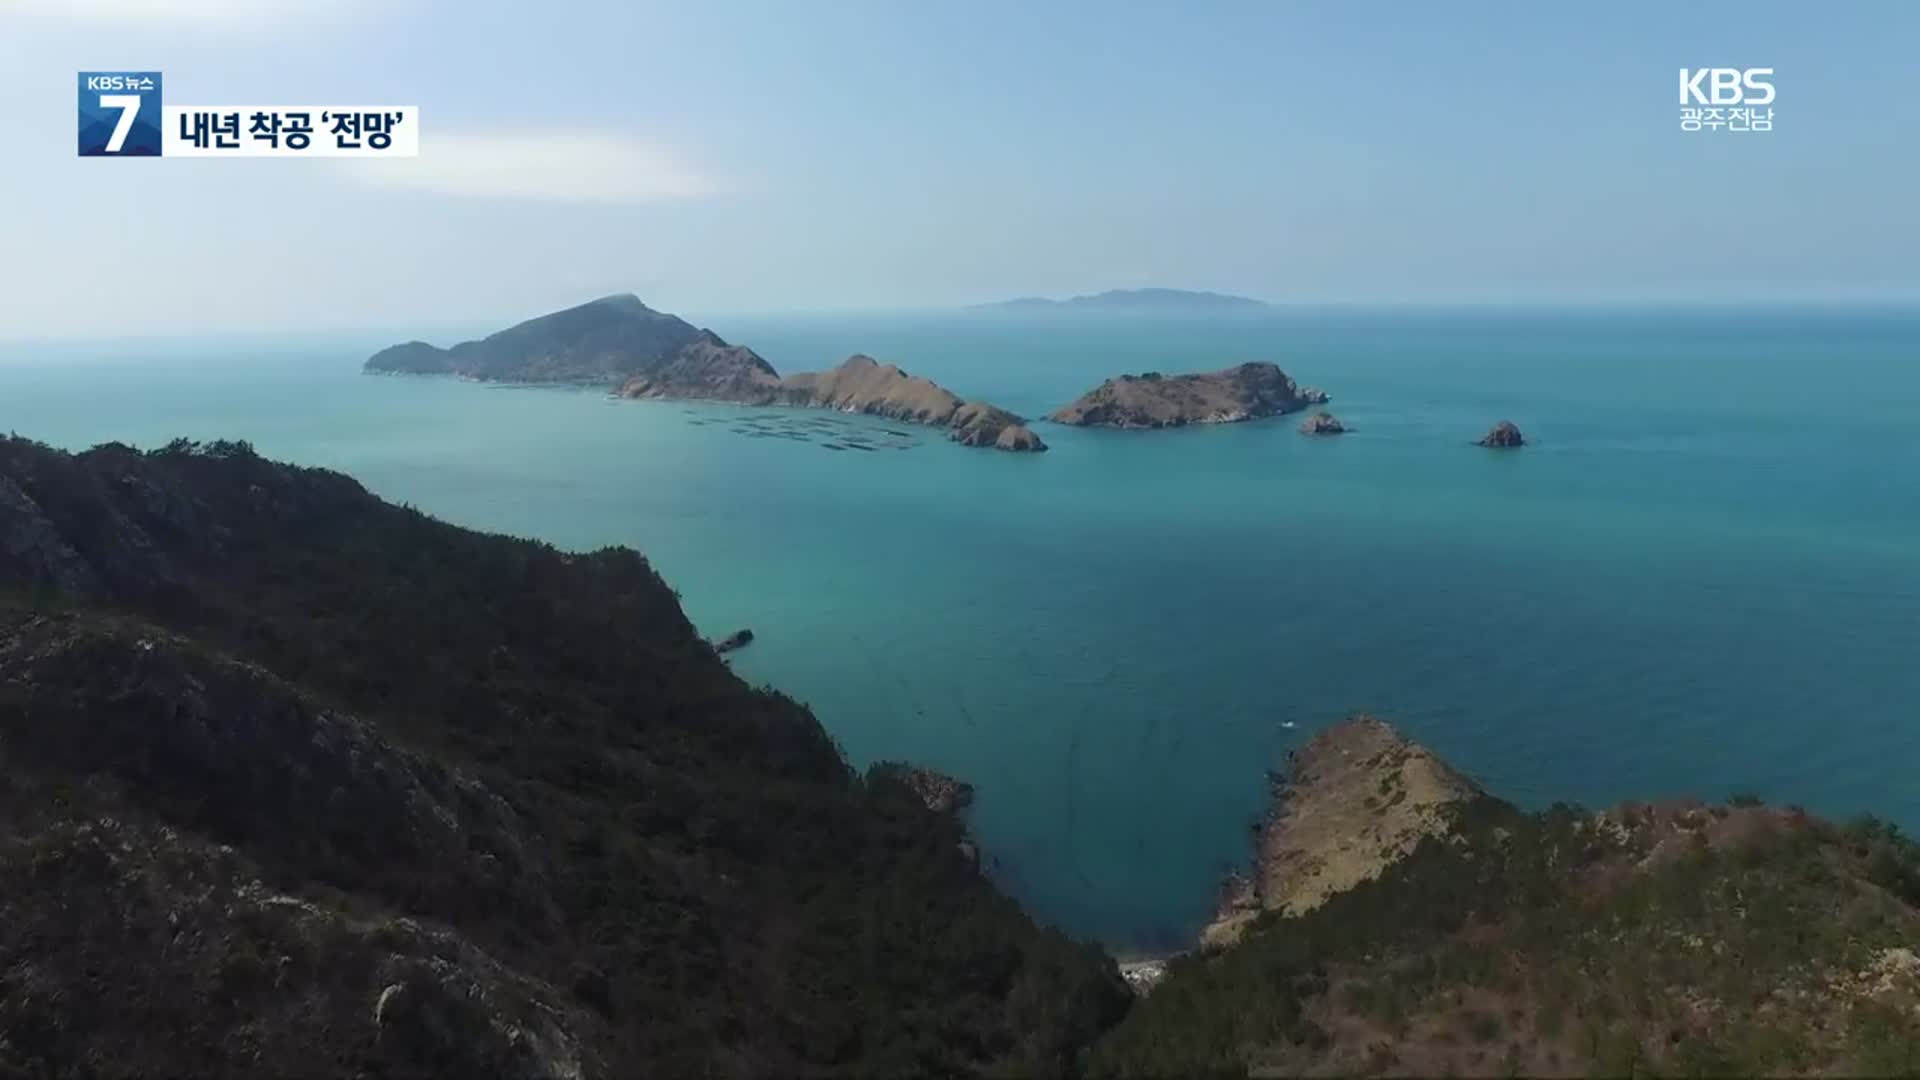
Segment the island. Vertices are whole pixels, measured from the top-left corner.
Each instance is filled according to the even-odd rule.
[[[1322,411],[1314,414],[1302,423],[1299,430],[1304,434],[1316,436],[1333,436],[1347,433],[1350,429],[1330,413]]]
[[[419,340],[382,349],[364,364],[369,373],[448,375],[483,381],[605,386],[623,398],[715,401],[750,405],[823,408],[945,428],[951,440],[961,445],[1037,453],[1047,448],[1018,415],[983,401],[964,399],[931,381],[859,354],[828,371],[782,376],[760,355],[673,315],[654,310],[632,295],[623,293],[532,319],[484,338],[443,349]]]
[[[1111,290],[1059,300],[1041,297],[1024,297],[972,306],[969,310],[984,312],[1036,313],[1069,312],[1210,313],[1258,311],[1270,307],[1265,302],[1247,297],[1207,291],[1195,291],[1165,288],[1140,288]]]
[[[1488,448],[1503,449],[1512,449],[1524,446],[1526,441],[1520,429],[1510,421],[1500,421],[1487,434],[1477,441],[1477,445]]]
[[[1196,423],[1229,423],[1289,413],[1330,400],[1321,390],[1300,387],[1279,367],[1269,362],[1252,362],[1210,373],[1166,375],[1156,372],[1114,377],[1047,417],[1054,422],[1076,426],[1097,426],[1121,428],[1164,428]]]

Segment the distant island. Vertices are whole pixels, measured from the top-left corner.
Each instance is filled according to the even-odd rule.
[[[731,343],[674,315],[653,310],[632,294],[621,294],[531,319],[482,339],[443,349],[419,340],[385,348],[366,361],[365,371],[379,373],[449,375],[486,381],[603,385],[625,398],[717,401],[752,405],[825,408],[950,429],[949,438],[963,445],[1027,452],[1046,451],[1046,445],[1017,415],[986,402],[964,399],[937,384],[858,354],[831,371],[783,376],[753,350]]]
[[[1211,373],[1166,375],[1156,372],[1111,378],[1047,418],[1066,425],[1126,428],[1165,428],[1197,423],[1229,423],[1289,413],[1330,400],[1326,394],[1316,389],[1299,387],[1284,371],[1270,362],[1251,362]]]
[[[968,310],[1008,312],[1221,312],[1258,310],[1270,306],[1262,301],[1245,297],[1206,291],[1194,291],[1164,288],[1144,288],[1125,290],[1112,290],[1060,300],[1038,297],[1026,297],[971,306]]]

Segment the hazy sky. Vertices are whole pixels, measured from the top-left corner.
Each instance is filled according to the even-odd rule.
[[[616,290],[686,313],[923,307],[1150,284],[1227,290],[1279,301],[1476,302],[1773,297],[1920,298],[1920,3],[1196,3],[781,0],[754,4],[465,0],[0,0],[0,339],[502,321]],[[423,156],[373,172],[323,160],[86,160],[75,156],[76,71],[161,69],[168,104],[321,103],[419,104]],[[1777,68],[1776,130],[1764,135],[1679,131],[1678,69],[1706,65]]]

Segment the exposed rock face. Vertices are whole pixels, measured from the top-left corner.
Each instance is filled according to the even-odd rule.
[[[752,630],[744,628],[714,642],[715,651],[723,654],[737,650],[751,643],[756,638]]]
[[[630,293],[608,297],[526,321],[480,340],[464,342],[444,350],[418,340],[382,350],[366,362],[367,371],[424,374],[451,374],[484,380],[612,385],[629,376],[667,363],[688,345],[714,338],[673,315],[654,311]]]
[[[974,798],[973,786],[946,774],[922,766],[908,766],[903,773],[903,778],[922,798],[930,810],[943,814],[959,813],[970,807]]]
[[[964,445],[1019,451],[1044,451],[1047,447],[1016,415],[983,402],[965,400],[933,382],[859,354],[830,370],[779,377],[757,356],[739,347],[717,346],[689,350],[667,367],[628,379],[617,392],[626,398],[703,399],[755,405],[824,408],[946,428],[951,439]]]
[[[1302,423],[1299,430],[1305,434],[1319,436],[1341,435],[1350,430],[1328,412],[1317,412]]]
[[[1159,373],[1119,376],[1106,382],[1048,417],[1053,421],[1069,425],[1129,428],[1161,428],[1197,423],[1236,422],[1298,411],[1311,402],[1288,376],[1273,363],[1247,363],[1213,373],[1166,376]]]
[[[1144,997],[1166,977],[1166,960],[1162,958],[1145,959],[1120,961],[1118,965],[1120,973],[1136,996]]]
[[[1289,755],[1289,775],[1273,778],[1273,806],[1255,837],[1256,855],[1252,873],[1228,881],[1215,921],[1202,932],[1203,945],[1226,945],[1238,939],[1247,923],[1264,910],[1297,915],[1313,909],[1331,896],[1371,878],[1413,849],[1422,837],[1447,834],[1451,827],[1450,807],[1483,794],[1477,786],[1426,749],[1406,740],[1386,722],[1358,715],[1320,732]]]
[[[1501,421],[1492,428],[1477,444],[1489,448],[1517,448],[1525,445],[1525,440],[1519,428],[1511,422]]]

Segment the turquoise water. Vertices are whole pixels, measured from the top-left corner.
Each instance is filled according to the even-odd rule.
[[[1920,313],[1883,311],[1490,313],[1319,311],[1197,321],[895,317],[708,320],[788,371],[825,365],[862,350],[1014,409],[1038,415],[1118,371],[1205,369],[1265,358],[1334,395],[1332,410],[1356,432],[1336,441],[1299,437],[1291,420],[1149,434],[1038,428],[1054,451],[1037,457],[968,450],[923,433],[909,449],[856,454],[733,431],[748,409],[610,400],[603,394],[359,375],[359,362],[387,336],[303,342],[9,346],[0,351],[0,425],[58,444],[243,436],[269,455],[349,470],[378,492],[465,525],[535,535],[565,546],[629,543],[650,555],[706,632],[757,631],[736,669],[809,702],[854,759],[909,757],[970,778],[981,791],[974,822],[1006,883],[1041,914],[1125,948],[1179,944],[1206,915],[1219,873],[1247,855],[1247,825],[1263,809],[1264,771],[1316,728],[1356,709],[1385,715],[1505,795],[1529,804],[1742,790],[1840,815],[1868,809],[1920,827],[1920,409]],[[1468,445],[1496,419],[1514,419],[1538,445],[1506,455]]]

